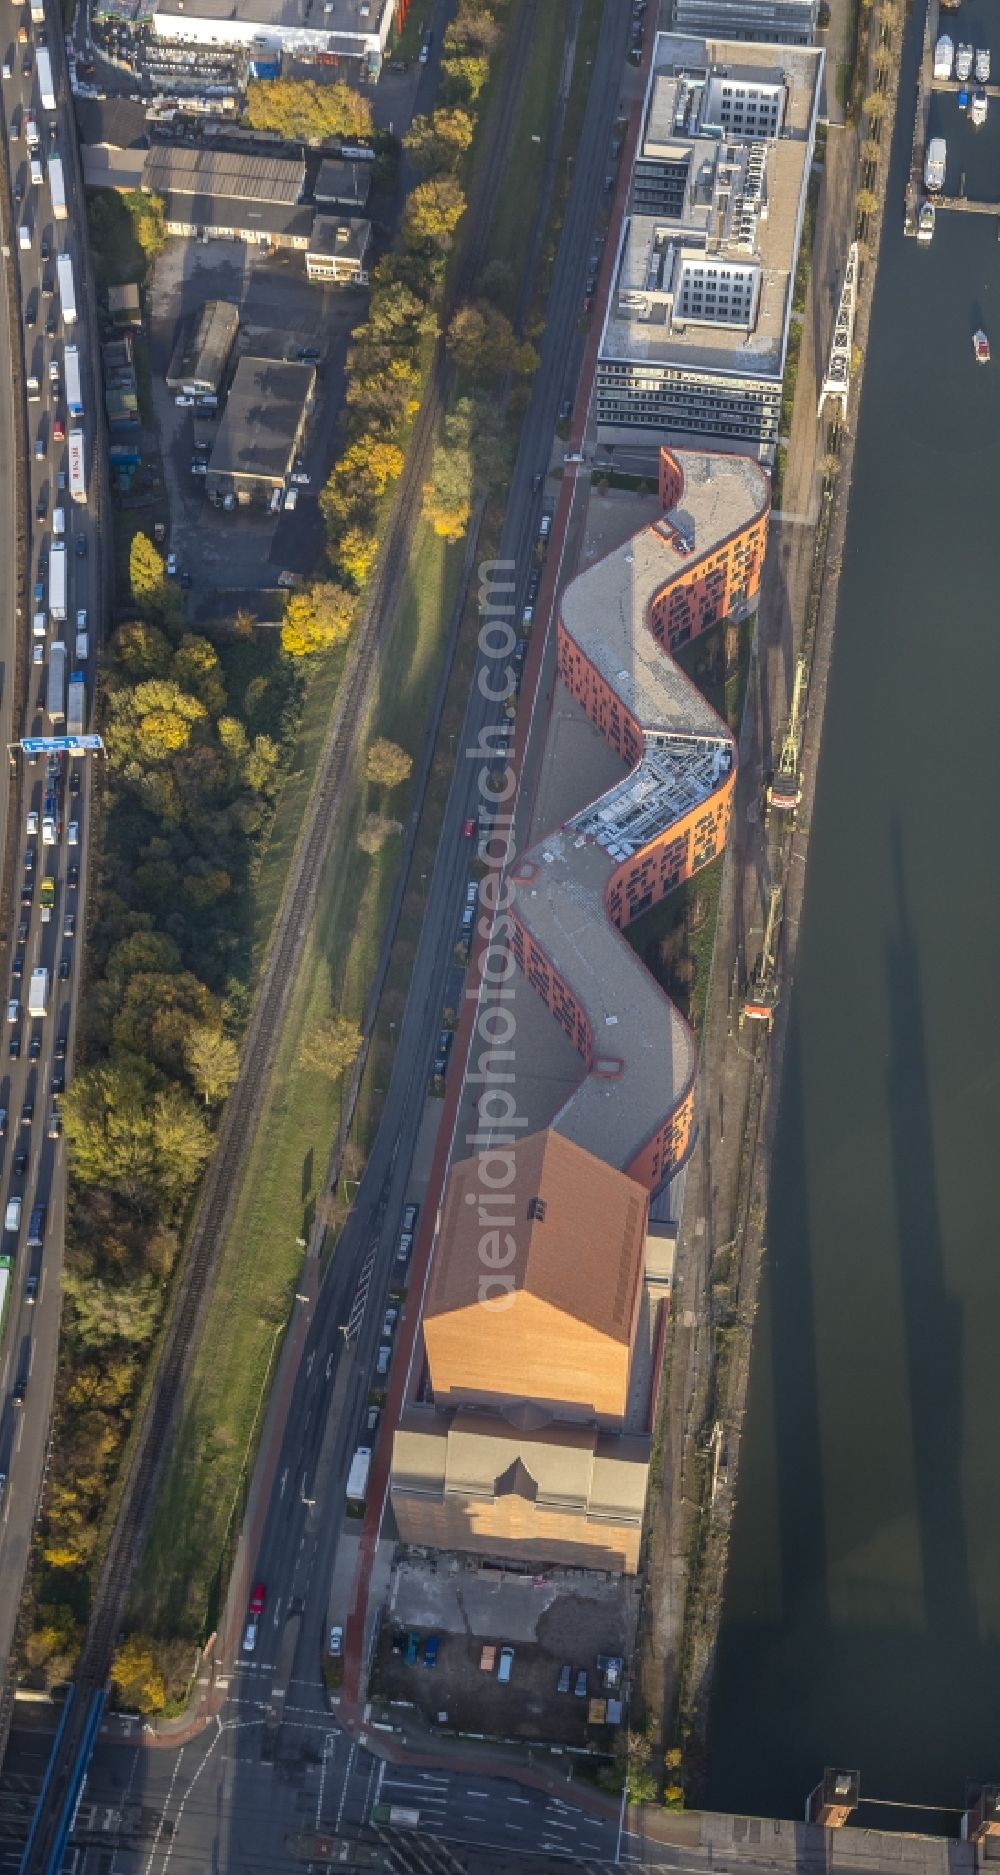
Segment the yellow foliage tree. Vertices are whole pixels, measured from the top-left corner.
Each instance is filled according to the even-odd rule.
[[[408,245],[415,247],[432,246],[444,251],[450,247],[455,230],[465,211],[466,198],[459,184],[450,176],[429,179],[416,187],[408,196],[404,213],[404,238]]]
[[[392,790],[409,777],[413,766],[412,757],[395,743],[386,738],[377,738],[368,748],[366,760],[366,777],[370,782]]]
[[[334,1012],[330,1017],[307,1028],[299,1044],[298,1059],[301,1066],[307,1070],[321,1073],[335,1082],[354,1063],[362,1043],[362,1036],[357,1024],[339,1012]]]
[[[295,141],[319,142],[332,138],[345,137],[352,140],[369,136],[372,126],[372,104],[359,92],[342,81],[320,86],[311,80],[287,79],[263,82],[251,81],[247,87],[247,119],[254,129],[278,131],[284,138]]]
[[[456,169],[462,156],[471,146],[475,127],[473,118],[466,110],[457,107],[439,109],[430,116],[415,117],[404,139],[405,147],[425,176]]]
[[[378,540],[370,531],[359,525],[354,525],[346,529],[337,547],[337,558],[344,573],[351,578],[359,589],[363,587],[371,572],[378,554]]]
[[[320,582],[308,592],[291,594],[287,601],[281,635],[283,648],[289,655],[299,657],[327,650],[347,640],[353,626],[356,602],[353,595],[340,586],[330,582]]]
[[[165,1690],[162,1678],[156,1667],[151,1642],[141,1635],[135,1635],[126,1639],[118,1649],[111,1666],[111,1678],[120,1695],[121,1703],[144,1714],[151,1714],[162,1711],[165,1703]]]

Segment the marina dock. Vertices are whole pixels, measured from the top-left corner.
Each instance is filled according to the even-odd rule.
[[[935,78],[933,70],[935,45],[939,30],[939,0],[926,0],[926,7],[921,62],[918,77],[910,171],[905,190],[904,205],[904,233],[916,237],[920,205],[925,198],[932,199],[937,211],[953,210],[996,217],[1000,222],[1000,201],[988,202],[969,199],[962,190],[958,195],[936,194],[929,198],[924,183],[924,167],[928,134],[931,99],[934,92],[952,93],[956,98],[962,86],[959,80]],[[988,84],[983,87],[989,99],[1000,99],[1000,85]]]

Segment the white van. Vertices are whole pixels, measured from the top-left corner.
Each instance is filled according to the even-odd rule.
[[[16,1233],[19,1229],[21,1214],[22,1200],[20,1196],[13,1196],[9,1200],[6,1207],[4,1223],[5,1232]]]
[[[46,637],[47,623],[47,617],[45,612],[37,612],[33,615],[32,634],[34,639],[38,640],[42,640]]]
[[[54,535],[58,538],[64,536],[65,532],[65,510],[60,505],[54,508],[52,517],[53,531]]]
[[[376,1368],[377,1377],[385,1377],[388,1372],[392,1351],[390,1346],[383,1344],[378,1349]]]
[[[19,241],[19,245],[22,250],[30,250],[31,246],[31,231],[28,225],[22,223],[19,227],[18,235]]]
[[[500,1658],[497,1677],[500,1684],[506,1684],[510,1682],[514,1657],[514,1650],[512,1646],[506,1645],[500,1650]]]

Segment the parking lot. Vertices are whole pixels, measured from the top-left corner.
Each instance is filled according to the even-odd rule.
[[[151,357],[154,406],[171,517],[171,546],[183,571],[198,585],[246,592],[274,588],[280,570],[304,574],[316,565],[322,545],[322,524],[316,500],[335,453],[336,426],[345,384],[344,365],[350,330],[363,317],[367,296],[364,290],[317,286],[306,281],[302,255],[290,253],[267,254],[239,242],[171,240],[157,260],[151,298]],[[195,435],[192,409],[178,406],[164,381],[180,323],[196,314],[207,299],[226,299],[239,307],[240,327],[229,370],[242,355],[295,360],[303,348],[319,350],[316,404],[306,434],[304,461],[311,485],[300,489],[296,512],[273,517],[257,506],[223,513],[205,500],[204,479],[191,475]]]
[[[428,1723],[496,1737],[536,1738],[606,1749],[614,1735],[610,1727],[588,1724],[590,1697],[604,1696],[604,1677],[597,1667],[598,1657],[628,1656],[634,1633],[636,1594],[635,1583],[582,1571],[550,1572],[543,1577],[517,1576],[444,1557],[422,1560],[405,1556],[396,1566],[381,1636],[375,1682],[381,1697],[415,1706]],[[515,1649],[510,1680],[505,1686],[498,1678],[500,1648],[506,1644]],[[430,1635],[437,1635],[437,1656],[432,1670],[426,1664],[426,1642]],[[484,1645],[497,1649],[491,1671],[480,1666]],[[406,1660],[409,1635],[419,1638],[419,1658]],[[557,1692],[561,1670],[570,1667],[569,1692]],[[574,1692],[581,1669],[586,1673],[586,1694]]]

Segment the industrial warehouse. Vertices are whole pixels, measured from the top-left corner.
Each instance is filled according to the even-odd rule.
[[[821,49],[691,38],[658,34],[645,100],[641,133],[598,358],[595,393],[598,436],[606,442],[650,442],[664,432],[691,447],[725,445],[771,461],[776,444],[795,278],[815,136],[824,55]]]
[[[395,1438],[390,1486],[402,1541],[536,1564],[559,1563],[633,1574],[637,1568],[665,1303],[664,1241],[649,1215],[649,1202],[682,1167],[692,1146],[697,1049],[691,1030],[620,935],[626,925],[717,857],[726,842],[735,782],[735,748],[730,731],[669,655],[724,618],[744,618],[757,603],[771,500],[767,475],[746,457],[662,450],[655,510],[638,533],[630,498],[617,541],[583,545],[585,567],[561,594],[557,641],[558,674],[535,808],[536,840],[512,867],[511,949],[520,974],[510,1015],[519,1035],[515,1071],[505,1071],[505,1099],[516,1103],[519,1131],[506,1132],[486,1097],[466,1115],[470,1135],[490,1129],[490,1148],[451,1166],[436,1237],[422,1325],[424,1361]],[[594,495],[587,529],[606,527],[607,501]],[[485,1049],[477,1081],[489,1081]]]

